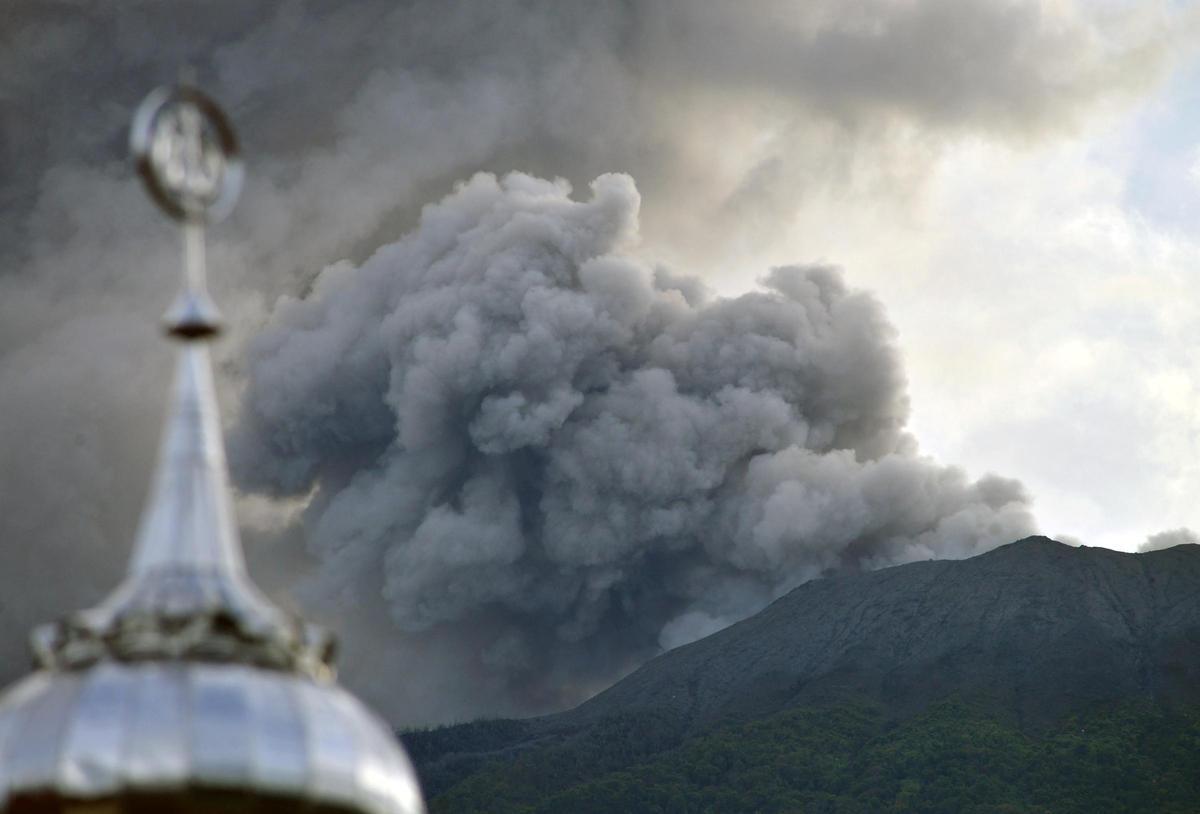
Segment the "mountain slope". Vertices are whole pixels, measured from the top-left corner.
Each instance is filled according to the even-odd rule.
[[[532,762],[548,793],[656,759],[741,721],[773,719],[791,709],[838,710],[865,705],[886,719],[903,721],[949,698],[967,705],[979,715],[996,715],[1020,732],[1053,731],[1068,715],[1133,703],[1181,710],[1200,703],[1200,546],[1186,546],[1140,555],[1066,546],[1044,538],[1030,538],[968,560],[928,562],[805,583],[755,616],[711,636],[663,655],[573,711],[528,721],[487,723],[414,734],[407,738],[430,791],[436,796],[474,774]]]
[[[848,692],[877,699],[893,710],[905,711],[955,692],[991,697],[1021,717],[1053,716],[1093,700],[1146,696],[1200,699],[1200,546],[1186,546],[1140,555],[1065,545],[1036,536],[964,561],[933,561],[806,583],[747,620],[660,657],[575,710],[555,718],[575,722],[641,708],[667,709],[700,726],[729,715],[740,716]]]

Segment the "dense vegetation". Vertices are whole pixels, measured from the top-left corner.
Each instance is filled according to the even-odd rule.
[[[870,704],[849,703],[823,709],[789,709],[755,721],[732,724],[687,738],[667,721],[645,716],[614,719],[583,733],[460,765],[450,774],[427,778],[433,812],[509,814],[589,813],[814,812],[845,814],[895,812],[970,814],[1141,812],[1168,814],[1200,811],[1200,710],[1168,710],[1148,704],[1124,704],[1070,717],[1035,731],[974,705],[952,699],[898,723]],[[496,722],[465,732],[462,728],[424,733],[410,739],[418,764],[457,745],[443,739],[481,736],[499,743],[512,723]]]

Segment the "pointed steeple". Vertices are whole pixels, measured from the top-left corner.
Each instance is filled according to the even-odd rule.
[[[212,376],[207,347],[199,343],[188,343],[179,354],[171,410],[167,421],[150,498],[144,511],[130,567],[131,574],[149,574],[159,570],[211,572],[229,576],[240,575],[244,569],[242,553],[229,503],[226,468],[215,404]]]

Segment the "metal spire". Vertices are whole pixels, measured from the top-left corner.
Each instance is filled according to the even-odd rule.
[[[226,469],[207,349],[201,342],[217,335],[221,328],[220,314],[207,292],[204,225],[210,205],[225,187],[227,173],[235,189],[225,197],[230,206],[241,180],[233,132],[218,109],[186,87],[165,98],[160,90],[147,99],[135,116],[130,142],[141,176],[163,210],[183,223],[183,277],[178,299],[165,318],[167,333],[185,344],[179,355],[172,413],[168,421],[152,495],[143,517],[131,566],[132,574],[147,574],[159,569],[203,571],[239,574],[243,571],[242,553],[229,507]]]
[[[332,639],[275,608],[249,581],[230,504],[227,472],[207,343],[221,332],[220,314],[207,293],[204,225],[230,211],[240,186],[242,172],[233,131],[222,111],[205,95],[188,85],[154,91],[135,112],[130,143],[139,173],[156,204],[182,225],[183,269],[180,294],[164,319],[167,334],[180,343],[173,396],[150,496],[142,517],[126,580],[98,607],[34,633],[35,656],[46,666],[84,666],[107,656],[142,659],[183,655],[295,669],[315,676],[332,675]]]
[[[233,515],[207,343],[221,330],[220,316],[206,289],[203,228],[230,210],[240,186],[241,169],[232,128],[217,104],[193,87],[182,85],[153,92],[135,114],[130,141],[138,169],[154,201],[182,226],[184,275],[180,294],[166,317],[166,333],[180,343],[173,392],[154,479],[125,579],[101,605],[33,631],[36,672],[0,696],[0,813],[105,811],[229,811],[232,806],[283,812],[300,808],[349,814],[422,814],[424,807],[413,768],[389,729],[333,681],[333,638],[276,607],[249,581]]]

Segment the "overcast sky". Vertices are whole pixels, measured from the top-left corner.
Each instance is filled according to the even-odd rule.
[[[369,346],[391,323],[354,312],[364,293],[336,281],[357,274],[396,298],[431,295],[418,258],[454,222],[485,253],[492,222],[477,212],[543,213],[549,242],[580,266],[565,287],[644,319],[607,350],[623,360],[610,386],[656,387],[662,344],[697,319],[719,320],[683,278],[697,277],[726,312],[759,327],[765,308],[828,309],[836,360],[812,374],[865,385],[834,395],[836,419],[800,406],[782,434],[817,454],[851,449],[860,464],[895,454],[915,468],[897,480],[936,479],[940,509],[886,543],[835,542],[819,556],[784,559],[768,579],[736,551],[705,565],[726,574],[723,603],[695,604],[689,587],[633,642],[602,639],[627,662],[706,631],[833,564],[880,565],[923,556],[962,556],[1023,530],[1124,550],[1191,539],[1200,523],[1200,174],[1200,19],[1193,3],[1108,0],[856,0],[641,4],[615,2],[213,3],[6,3],[0,13],[0,487],[0,651],[9,677],[27,624],[95,599],[119,574],[149,475],[171,360],[153,325],[175,286],[176,236],[140,192],[124,159],[125,125],[136,101],[186,64],[230,111],[245,141],[249,178],[239,210],[210,237],[213,286],[233,328],[219,349],[221,390],[239,474],[250,557],[274,586],[293,586],[318,615],[390,634],[447,668],[434,680],[396,695],[377,677],[395,664],[351,640],[349,676],[403,721],[546,708],[573,700],[612,677],[575,661],[539,665],[560,672],[568,689],[515,696],[510,684],[446,683],[462,652],[429,643],[434,620],[469,620],[465,606],[428,604],[433,579],[387,578],[376,610],[323,601],[350,585],[310,576],[345,571],[345,505],[391,477],[386,466],[304,443],[336,412],[341,440],[381,421],[371,452],[397,461],[412,450],[396,395],[413,362],[392,359],[391,378],[343,381],[317,363],[301,393],[316,412],[366,380],[366,394],[315,416],[264,403],[279,358],[314,324]],[[588,401],[573,368],[538,409],[564,427],[572,410],[620,410]],[[411,569],[405,540],[364,551],[355,568]],[[581,245],[617,258],[612,286],[595,288]],[[764,299],[747,298],[778,265],[810,269],[806,293],[776,274]],[[597,232],[562,202],[571,197],[609,214],[616,225]],[[566,184],[482,181],[454,198],[455,183],[517,171]],[[278,449],[306,449],[316,467],[296,481]],[[553,627],[555,637],[591,642],[579,615]],[[725,483],[756,451],[714,465]],[[471,439],[485,454],[500,447],[472,423]],[[291,421],[283,441],[254,420]],[[705,399],[722,399],[723,381],[693,387]],[[855,495],[873,475],[857,469],[845,477]],[[864,346],[878,363],[841,369]],[[440,200],[442,219],[420,221],[421,206]],[[791,398],[779,376],[757,390]],[[542,573],[513,567],[512,586]],[[942,521],[971,514],[970,532]],[[504,502],[479,486],[488,512]],[[863,430],[862,415],[891,424]],[[882,509],[876,529],[897,527]],[[487,379],[472,398],[496,391]]]

